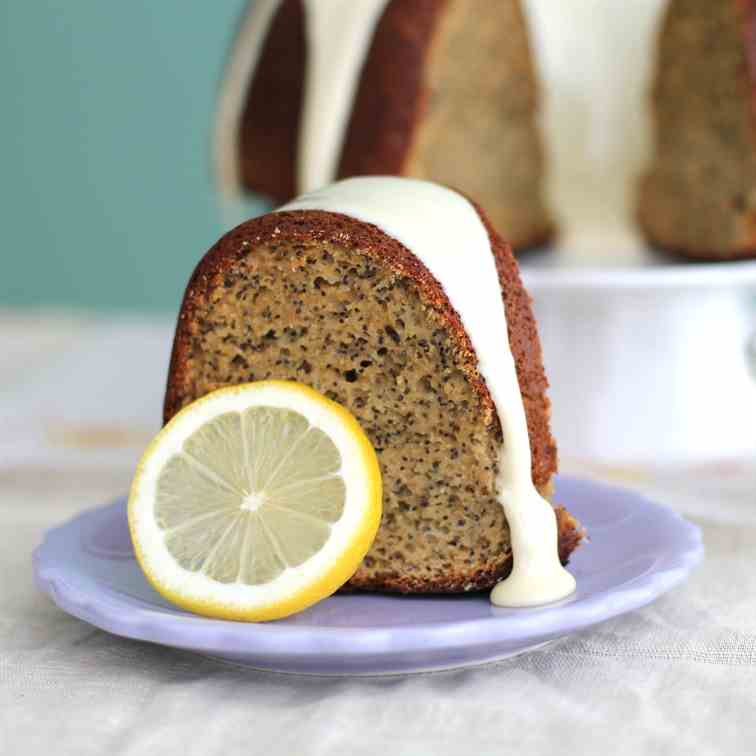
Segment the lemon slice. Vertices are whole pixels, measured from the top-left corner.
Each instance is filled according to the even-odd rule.
[[[265,381],[220,389],[187,406],[170,421],[150,444],[139,463],[130,494],[127,514],[137,559],[152,586],[172,603],[203,615],[238,620],[272,620],[300,611],[336,591],[355,572],[374,539],[381,518],[381,478],[375,451],[355,419],[346,409],[304,385],[286,381]]]

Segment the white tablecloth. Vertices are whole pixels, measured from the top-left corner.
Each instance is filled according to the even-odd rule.
[[[0,324],[0,754],[202,754],[440,754],[572,754],[626,756],[641,754],[755,754],[756,742],[756,461],[713,464],[708,469],[602,470],[601,476],[626,481],[672,505],[703,527],[707,556],[689,582],[649,607],[525,656],[473,670],[377,679],[306,678],[248,671],[177,651],[113,637],[64,614],[33,587],[30,553],[47,528],[127,490],[134,460],[157,425],[172,324],[142,320],[99,321],[63,316],[41,318],[3,315]],[[596,475],[584,465],[567,461],[571,469]]]

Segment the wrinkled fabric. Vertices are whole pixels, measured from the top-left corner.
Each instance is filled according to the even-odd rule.
[[[14,359],[0,362],[0,449],[16,448],[18,453],[0,458],[0,754],[179,754],[183,756],[247,754],[320,754],[354,756],[373,754],[498,754],[514,751],[523,756],[565,753],[600,755],[756,754],[756,461],[691,469],[597,471],[572,462],[573,470],[625,482],[670,505],[702,526],[706,558],[687,583],[648,607],[521,657],[474,669],[371,679],[312,678],[255,672],[180,651],[113,637],[65,614],[34,588],[30,554],[47,529],[128,489],[135,453],[157,419],[170,332],[168,323],[95,324],[76,320],[69,325],[67,347],[44,356],[34,345],[59,343],[60,321],[28,322],[0,322],[0,337]],[[20,368],[34,360],[32,375]]]

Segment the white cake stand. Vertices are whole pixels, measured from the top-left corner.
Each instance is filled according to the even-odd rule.
[[[520,258],[525,280],[534,298],[551,386],[555,430],[562,458],[617,464],[679,463],[692,464],[745,456],[753,460],[756,450],[756,384],[753,377],[753,335],[756,331],[756,263],[686,263],[648,251],[633,225],[638,179],[647,168],[653,141],[648,106],[656,54],[656,38],[667,0],[551,3],[525,0],[542,87],[542,118],[551,204],[559,216],[562,232],[557,250]]]
[[[650,250],[627,232],[605,232],[593,238],[565,239],[566,245],[525,255],[520,259],[524,281],[533,297],[551,389],[554,430],[564,457],[606,463],[646,464],[689,463],[756,456],[756,261],[713,263],[682,262]]]

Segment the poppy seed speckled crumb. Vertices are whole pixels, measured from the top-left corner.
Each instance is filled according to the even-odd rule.
[[[192,275],[179,316],[165,402],[166,422],[185,404],[221,386],[268,378],[300,380],[347,407],[358,419],[378,453],[384,484],[384,518],[372,548],[347,587],[408,592],[462,591],[488,588],[512,569],[509,530],[495,491],[501,434],[499,422],[467,334],[440,285],[412,253],[376,227],[336,213],[297,211],[272,214],[248,221],[227,234],[208,253]],[[531,443],[533,480],[544,495],[550,495],[557,451],[549,430],[547,388],[535,323],[511,250],[493,231],[481,213],[488,230],[499,273],[508,320],[509,336],[522,390]],[[582,537],[578,525],[564,509],[557,509],[561,558],[565,561]]]

